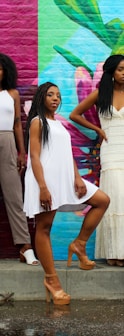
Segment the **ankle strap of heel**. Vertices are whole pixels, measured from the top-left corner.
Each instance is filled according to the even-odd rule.
[[[58,275],[55,273],[53,274],[45,274],[45,277],[53,277]]]
[[[86,245],[86,242],[88,242],[83,240],[77,239],[75,240],[81,244],[79,245],[84,245],[82,246]]]

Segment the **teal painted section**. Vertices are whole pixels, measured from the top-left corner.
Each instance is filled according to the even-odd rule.
[[[59,211],[56,215],[52,229],[51,234],[53,252],[55,260],[67,260],[68,254],[68,247],[70,242],[75,239],[81,227],[83,218],[84,217],[80,217],[73,213],[61,213]],[[94,251],[95,231],[90,238],[87,244],[87,252],[88,256],[92,259],[94,258]],[[73,260],[77,260],[77,256],[73,255]]]

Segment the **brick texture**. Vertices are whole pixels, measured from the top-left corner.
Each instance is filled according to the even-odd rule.
[[[38,71],[38,8],[38,4],[37,0],[31,0],[33,1],[25,0],[22,1],[18,0],[0,0],[0,14],[1,12],[0,29],[1,40],[0,47],[0,52],[6,54],[11,57],[15,62],[17,67],[18,73],[18,88],[20,93],[21,99],[21,113],[23,129],[25,131],[26,116],[23,109],[25,100],[31,100],[37,86],[33,83],[37,83]],[[0,192],[0,258],[19,258],[19,249],[13,245],[13,242],[10,228],[3,199],[1,189]],[[35,229],[32,220],[28,221],[32,240],[32,244],[34,247],[34,233]],[[23,185],[23,178],[22,183]]]

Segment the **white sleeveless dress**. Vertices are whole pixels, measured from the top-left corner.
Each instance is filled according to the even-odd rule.
[[[7,90],[4,90],[0,91],[0,113],[0,131],[13,131],[14,119],[15,114],[14,109],[14,100]]]
[[[105,214],[96,231],[96,247],[95,256],[98,260],[99,258],[110,259],[124,259],[124,107],[117,111],[113,106],[113,113],[112,118],[102,117],[100,114],[100,120],[102,129],[104,130],[108,138],[108,142],[104,141],[102,142],[100,154],[101,164],[100,185],[100,189],[107,193],[111,199],[110,204]]]
[[[87,192],[85,196],[80,199],[77,196],[74,189],[74,173],[73,160],[70,135],[60,121],[56,120],[47,119],[49,126],[49,141],[41,150],[40,158],[43,168],[45,180],[48,188],[52,196],[52,206],[51,210],[57,209],[60,211],[75,211],[83,209],[86,205],[86,201],[93,196],[98,189],[96,186],[85,180],[85,183],[87,187]],[[32,169],[30,157],[30,148],[28,154],[27,168],[25,176],[25,185],[24,206],[24,210],[29,218],[33,218],[37,214],[44,211],[40,204],[39,193],[39,186],[34,176]]]

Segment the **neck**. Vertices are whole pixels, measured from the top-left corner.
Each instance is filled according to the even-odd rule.
[[[116,84],[114,87],[115,90],[120,92],[124,92],[124,84],[119,84],[121,85]]]
[[[53,119],[54,121],[55,117],[54,114],[50,114],[52,113],[48,114],[50,113],[46,113],[46,118],[51,119]]]

